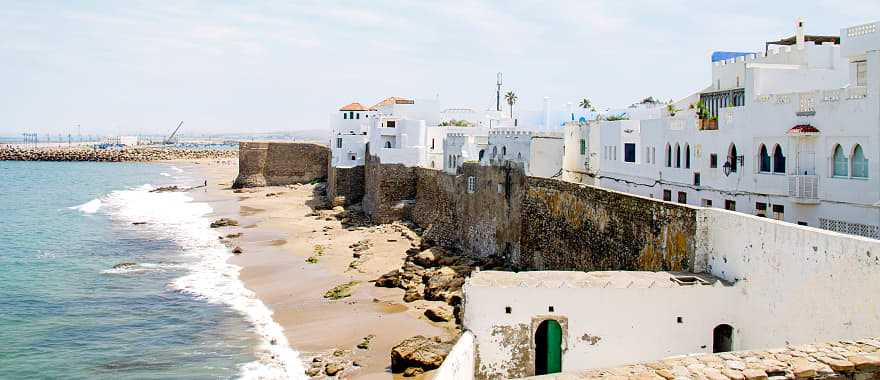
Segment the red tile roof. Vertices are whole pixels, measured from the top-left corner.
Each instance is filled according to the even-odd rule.
[[[389,97],[370,107],[371,110],[374,110],[380,107],[395,104],[414,104],[414,100],[398,97],[393,96]]]
[[[341,108],[340,107],[340,111],[367,111],[368,109],[364,106],[361,104],[357,102],[353,102],[353,103],[347,105]]]

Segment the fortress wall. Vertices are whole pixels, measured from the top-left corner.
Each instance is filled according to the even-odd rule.
[[[287,185],[297,183],[303,183],[326,178],[330,154],[328,146],[314,143],[296,142],[248,142],[239,142],[239,174],[234,183],[233,188]]]

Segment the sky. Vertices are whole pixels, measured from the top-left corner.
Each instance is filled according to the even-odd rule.
[[[759,51],[765,42],[793,35],[796,17],[804,17],[808,34],[839,35],[840,28],[880,20],[880,0],[753,1],[609,0],[509,1],[248,1],[78,1],[0,0],[0,135],[16,135],[24,132],[69,133],[79,127],[82,134],[167,134],[183,119],[186,133],[265,133],[329,128],[327,119],[340,107],[355,100],[369,105],[389,96],[439,99],[444,106],[484,109],[494,105],[496,72],[504,72],[504,91],[515,91],[522,109],[539,109],[545,95],[557,106],[586,97],[601,107],[622,107],[649,96],[666,100],[682,98],[708,85],[711,80],[711,51]]]

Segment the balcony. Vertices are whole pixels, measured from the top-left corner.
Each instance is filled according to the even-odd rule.
[[[811,204],[819,204],[818,187],[818,175],[788,175],[788,195],[793,198],[796,203]]]

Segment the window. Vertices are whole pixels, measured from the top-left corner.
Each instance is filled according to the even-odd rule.
[[[396,126],[396,121],[392,120],[388,120],[387,122],[386,120],[386,127],[391,128],[395,128]]]
[[[779,220],[784,220],[784,206],[782,205],[772,205],[773,217],[774,219]]]
[[[671,201],[671,198],[672,194],[671,190],[663,190],[663,200],[666,201]]]
[[[485,153],[485,150],[480,150],[478,153],[478,160],[481,161],[482,161],[483,158]]]
[[[342,142],[343,142],[342,138],[337,138],[336,142],[337,148],[342,148]]]
[[[736,202],[733,200],[725,200],[725,209],[728,210],[732,211],[736,211]]]
[[[432,160],[431,163],[431,168],[435,168],[435,161]]]
[[[492,153],[492,158],[495,158],[497,155],[497,146],[493,146]]]
[[[685,168],[690,168],[690,151],[689,144],[686,144],[685,147]]]
[[[435,149],[435,140],[433,137],[431,140],[431,147],[429,148],[434,149]]]
[[[613,160],[617,161],[617,146],[612,146],[613,158]]]
[[[863,151],[860,145],[857,144],[853,150],[852,161],[852,177],[864,178],[868,178],[868,162],[864,155]]]
[[[701,186],[701,179],[700,174],[699,172],[695,172],[694,174],[693,172],[693,185],[696,186]]]
[[[762,217],[766,217],[767,215],[767,203],[757,202],[756,205],[756,216]]]
[[[351,111],[349,113],[349,119],[354,119],[354,113],[355,112]]]
[[[503,193],[504,189],[504,187],[502,183],[498,183],[497,186],[497,193],[499,194]]]
[[[360,119],[360,113],[357,113],[356,115],[356,119]]]
[[[677,199],[678,203],[685,204],[687,203],[687,193],[685,192],[681,192],[680,190],[677,195]]]
[[[760,164],[759,171],[762,172],[771,172],[771,160],[766,147],[764,144],[760,144],[759,153]]]
[[[344,119],[348,119],[348,114],[347,112],[343,112],[343,115]]]
[[[838,176],[843,177],[848,176],[848,161],[843,151],[843,149],[840,145],[836,145],[833,152],[833,176]]]
[[[671,167],[672,165],[671,147],[667,142],[665,156],[666,167]]]
[[[856,69],[856,86],[867,86],[867,61],[855,61]]]
[[[469,176],[467,180],[467,192],[470,193],[474,193],[476,188],[476,180],[474,176]]]
[[[636,148],[634,143],[625,143],[624,146],[624,161],[634,163],[635,161]]]
[[[356,154],[351,154],[350,159],[353,161],[357,159],[357,158]],[[433,168],[433,164],[432,162],[432,166]]]
[[[702,199],[701,204],[704,207],[712,207],[712,203],[713,204],[711,199]]]
[[[501,150],[502,157],[506,156],[506,151],[507,153],[506,146],[502,146],[502,152]]]
[[[781,174],[785,173],[786,160],[783,154],[781,146],[777,144],[774,148],[773,157],[773,173]]]
[[[655,161],[656,156],[656,152],[655,147],[651,147],[651,162],[652,164],[656,164],[656,159]]]
[[[808,222],[802,221],[797,221],[797,225],[804,226],[808,226]]]
[[[681,165],[681,151],[680,147],[677,143],[675,146],[675,167],[680,169]]]
[[[730,171],[733,173],[737,172],[738,160],[738,156],[737,149],[735,145],[736,144],[731,144],[729,151],[728,158],[728,162],[730,166]]]
[[[710,154],[710,168],[717,168],[717,162],[718,162],[717,158],[717,154]]]
[[[585,155],[586,153],[586,140],[584,139],[580,139],[580,155]]]
[[[391,141],[386,141],[385,144],[385,148],[392,148],[392,144]]]

